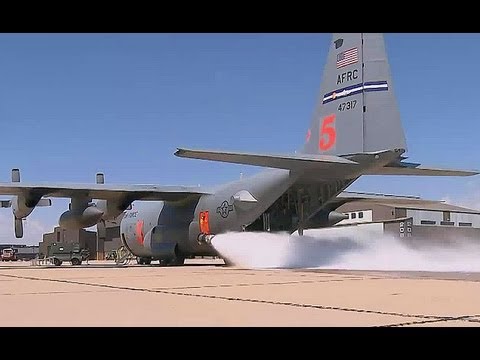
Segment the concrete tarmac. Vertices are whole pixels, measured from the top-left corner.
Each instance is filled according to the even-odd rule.
[[[299,327],[353,326],[480,326],[480,273],[449,273],[352,271],[304,269],[282,269],[254,270],[223,266],[223,261],[191,260],[183,267],[169,267],[133,265],[118,267],[111,261],[95,261],[76,267],[66,264],[59,267],[49,266],[32,266],[29,262],[0,263],[0,302],[2,310],[0,326],[75,326],[132,326],[136,327],[189,326],[277,326]]]

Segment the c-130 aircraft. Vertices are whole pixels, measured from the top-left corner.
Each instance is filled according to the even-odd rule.
[[[200,255],[218,255],[211,242],[214,235],[231,231],[278,231],[302,234],[304,229],[332,226],[346,217],[334,210],[341,204],[358,198],[343,191],[362,175],[470,176],[479,173],[474,171],[428,168],[416,163],[405,162],[406,142],[396,101],[382,34],[333,34],[321,84],[321,94],[302,149],[294,154],[284,155],[184,149],[177,149],[175,156],[258,166],[268,168],[256,175],[209,189],[198,187],[141,185],[110,185],[97,178],[97,184],[21,184],[18,168],[12,171],[12,183],[0,183],[0,194],[15,196],[7,203],[3,202],[3,206],[11,206],[14,214],[16,237],[23,237],[22,219],[29,215],[36,206],[49,205],[44,197],[71,197],[70,209],[60,216],[59,225],[65,228],[78,229],[121,218],[120,231],[123,244],[144,264],[156,259],[164,263],[183,264],[185,258]],[[132,208],[131,203],[142,199]]]

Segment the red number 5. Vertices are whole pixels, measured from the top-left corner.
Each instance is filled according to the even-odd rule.
[[[319,150],[326,151],[332,148],[335,144],[336,140],[335,124],[334,124],[336,117],[334,113],[323,118],[321,127],[320,131]]]

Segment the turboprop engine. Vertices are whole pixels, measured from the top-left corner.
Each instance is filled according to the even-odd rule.
[[[11,200],[0,200],[0,208],[5,208],[12,207],[15,234],[16,238],[23,238],[23,219],[30,215],[36,206],[51,206],[51,199],[42,198],[42,194],[25,191],[25,193],[17,196],[13,196]],[[15,168],[11,171],[12,183],[20,183],[20,170]]]
[[[94,205],[92,205],[82,209],[76,209],[69,210],[65,212],[60,216],[59,220],[59,224],[62,228],[69,229],[77,229],[90,227],[95,225],[99,222],[103,215],[103,212]]]
[[[116,223],[120,223],[121,219],[123,216],[125,210],[129,210],[133,207],[131,205],[131,201],[127,198],[119,201],[100,199],[96,200],[94,205],[97,209],[103,213],[103,214],[100,220],[104,221],[108,221]],[[105,183],[105,175],[102,173],[96,173],[96,184],[100,184],[100,185]]]
[[[321,227],[329,227],[334,225],[343,220],[348,219],[348,215],[334,211],[321,211],[316,214],[310,219],[308,221],[308,227],[314,228]]]
[[[122,202],[113,202],[109,200],[100,199],[95,202],[91,202],[92,199],[85,197],[81,198],[72,198],[70,209],[64,212],[59,219],[59,224],[62,228],[75,230],[90,227],[106,221],[116,221],[120,222],[122,216],[125,209],[131,209],[130,201],[126,200]],[[103,173],[96,173],[96,184],[105,184],[105,178]]]

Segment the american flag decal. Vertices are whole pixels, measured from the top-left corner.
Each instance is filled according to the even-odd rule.
[[[337,57],[336,65],[337,69],[353,64],[354,64],[359,61],[358,60],[358,48],[356,47],[345,51],[338,54]]]

